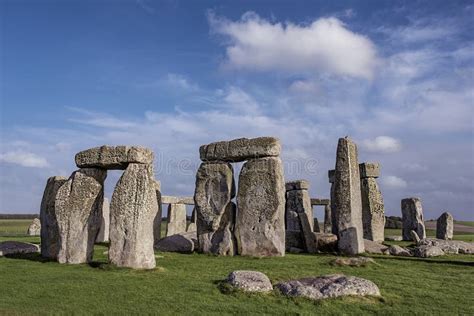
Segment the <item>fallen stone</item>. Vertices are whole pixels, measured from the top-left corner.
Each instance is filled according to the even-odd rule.
[[[365,239],[364,240],[365,253],[378,254],[389,254],[389,247],[380,243],[373,241]]]
[[[342,266],[360,267],[364,267],[375,262],[372,258],[366,257],[341,257],[334,259],[332,262],[333,265]]]
[[[186,206],[183,204],[169,204],[168,207],[167,223],[167,227],[166,236],[171,236],[176,234],[180,234],[186,232],[187,225],[186,216]]]
[[[389,252],[391,255],[398,256],[404,256],[409,257],[413,256],[413,252],[410,250],[406,248],[397,245],[393,245],[389,247]]]
[[[318,252],[334,252],[338,250],[338,240],[337,235],[332,234],[328,233],[314,233],[316,240],[317,248]]]
[[[284,221],[285,211],[285,185],[283,173],[283,167],[280,158],[274,157],[249,160],[243,166],[239,178],[239,187],[237,197],[237,205],[238,209],[236,225],[236,237],[238,245],[238,253],[242,255],[259,257],[264,256],[284,256],[285,252],[285,225]]]
[[[48,179],[42,198],[40,212],[40,222],[42,228],[41,233],[41,253],[42,257],[54,260],[56,260],[60,249],[60,239],[58,223],[56,216],[57,212],[55,204],[58,190],[67,180],[65,177],[55,176]]]
[[[421,200],[418,198],[412,197],[414,198],[406,198],[401,201],[402,215],[402,220],[403,224],[402,233],[403,240],[409,241],[412,240],[411,231],[414,230],[417,234],[420,239],[426,238],[425,225],[424,225],[422,205],[421,204]]]
[[[309,183],[307,180],[301,179],[303,180],[296,180],[288,182],[287,181],[285,185],[286,191],[297,190],[308,190],[309,188]]]
[[[442,239],[446,240],[451,239],[453,238],[454,220],[452,215],[448,212],[445,212],[438,218],[437,223],[436,236],[438,239]]]
[[[103,185],[107,174],[106,170],[90,168],[76,170],[70,177],[57,191],[55,206],[58,226],[60,247],[57,258],[60,263],[78,264],[92,261],[94,243],[101,225],[102,212],[104,189]]]
[[[126,169],[129,163],[144,164],[152,164],[154,156],[152,150],[143,147],[133,146],[108,146],[104,145],[104,146],[87,149],[76,154],[75,159],[76,165],[80,168],[91,168],[114,169],[122,170]]]
[[[138,269],[151,269],[155,267],[154,244],[154,222],[158,209],[156,190],[156,186],[154,178],[153,166],[148,164],[141,164],[131,163],[124,172],[118,182],[113,193],[110,208],[111,213],[110,232],[109,262],[120,267],[126,267]]]
[[[372,163],[367,162],[359,164],[360,177],[363,178],[376,178],[380,176],[380,167],[379,163]]]
[[[351,255],[355,255],[364,252],[362,213],[361,190],[357,148],[356,144],[347,138],[340,138],[338,143],[335,174],[334,193],[334,211],[336,215],[336,219],[338,235],[338,248],[341,253]]]
[[[96,242],[101,243],[110,241],[109,240],[109,236],[110,216],[110,206],[108,198],[104,198],[103,201],[102,214],[101,219],[101,223],[100,227],[99,232],[96,238]]]
[[[175,234],[177,235],[168,236],[158,241],[155,245],[155,249],[160,251],[167,252],[190,253],[194,252],[194,243],[192,239],[185,235],[179,234]]]
[[[168,196],[164,196],[164,194],[161,198],[163,204],[177,204],[194,205],[194,197],[190,196],[191,197],[186,197]]]
[[[385,241],[401,241],[403,240],[401,236],[385,236]]]
[[[425,258],[432,257],[441,256],[445,254],[443,250],[440,248],[436,246],[421,245],[421,246],[416,247],[414,250],[414,255],[417,257]]]
[[[269,292],[273,290],[273,287],[268,277],[264,274],[260,272],[256,271],[245,271],[241,270],[239,271],[234,271],[229,274],[226,280],[226,282],[235,288],[247,292]]]
[[[277,138],[269,137],[260,137],[251,139],[243,138],[237,139],[230,141],[223,141],[201,146],[199,150],[200,152],[200,157],[202,161],[212,161],[235,162],[239,162],[247,160],[268,157],[277,157],[280,155],[281,147],[280,142]]]
[[[29,226],[27,231],[27,235],[32,236],[40,236],[41,234],[41,224],[40,219],[36,218],[34,218],[32,222]]]
[[[361,178],[361,188],[362,210],[362,215],[364,239],[380,242],[384,241],[384,229],[385,225],[384,204],[383,198],[375,178],[371,177]]]
[[[450,254],[456,253],[465,254],[474,254],[474,243],[467,242],[463,241],[453,240],[446,240],[430,238],[427,238],[420,240],[419,245],[436,246],[442,249],[445,253]]]
[[[14,241],[2,241],[4,242],[0,242],[0,256],[14,255],[19,254],[38,253],[39,251],[39,246],[29,243]]]
[[[279,283],[276,286],[284,295],[292,297],[304,297],[309,299],[316,300],[346,296],[380,296],[380,290],[374,283],[368,280],[351,276],[346,276],[339,274],[331,275],[316,277],[311,277]]]

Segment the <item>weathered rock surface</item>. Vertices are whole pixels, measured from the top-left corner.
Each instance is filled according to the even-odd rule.
[[[291,216],[293,212],[297,213],[305,245],[305,248],[308,253],[316,253],[316,242],[314,238],[313,229],[314,227],[313,212],[308,191],[309,190],[303,189],[301,190],[291,190],[286,192],[286,201],[285,212],[290,213],[286,216],[288,220],[289,216]]]
[[[418,244],[420,240],[420,238],[417,233],[413,230],[411,230],[410,233],[411,239],[414,243]]]
[[[314,235],[316,239],[317,248],[318,252],[334,252],[338,250],[338,242],[337,235],[332,234],[328,233],[314,233]]]
[[[326,205],[324,209],[325,214],[324,219],[324,226],[323,232],[326,233],[332,233],[332,222],[331,207],[330,205]]]
[[[32,222],[29,226],[27,231],[27,235],[32,236],[40,236],[41,232],[41,224],[40,219],[36,218],[34,218]]]
[[[226,280],[226,282],[235,288],[247,292],[269,292],[273,290],[273,287],[269,279],[266,275],[261,272],[255,271],[245,271],[241,270],[239,271],[234,271],[229,274]]]
[[[277,138],[269,137],[261,137],[252,139],[242,138],[229,141],[223,141],[201,146],[199,150],[200,152],[200,157],[202,161],[214,161],[237,162],[258,158],[271,157],[276,157],[280,155],[281,147],[280,142]]]
[[[363,178],[376,178],[380,176],[380,167],[379,163],[374,163],[367,162],[359,164],[360,177]]]
[[[293,230],[286,230],[285,239],[285,243],[287,251],[291,248],[295,248],[304,249],[305,247],[303,237],[300,230],[295,231]],[[336,241],[337,243],[337,238]]]
[[[346,266],[357,267],[366,266],[375,262],[372,258],[366,257],[341,257],[334,259],[332,262],[333,265],[342,266]]]
[[[69,178],[57,191],[55,206],[58,226],[60,247],[57,259],[61,263],[79,264],[80,263],[90,262],[92,259],[94,243],[100,228],[101,221],[104,190],[103,185],[107,174],[105,169],[85,168],[75,171]]]
[[[463,241],[453,240],[446,240],[430,238],[426,238],[419,241],[418,245],[436,246],[442,249],[445,253],[450,254],[454,254],[458,253],[463,254],[474,254],[474,243],[467,242]]]
[[[320,231],[320,227],[318,219],[315,217],[314,216],[313,223],[314,221],[313,227],[313,231],[319,233]]]
[[[385,236],[385,240],[388,241],[401,241],[403,240],[401,236]]]
[[[402,218],[400,217],[393,216],[389,216],[385,218],[385,228],[394,229],[402,229],[403,225]]]
[[[315,198],[311,198],[311,205],[322,205],[327,206],[325,205],[330,205],[330,199]]]
[[[233,256],[236,251],[236,242],[234,234],[235,217],[236,209],[235,205],[231,200],[235,195],[235,187],[233,169],[229,163],[213,163],[205,162],[200,165],[196,175],[196,182],[194,198],[195,203],[197,232],[199,248],[199,252]]]
[[[76,154],[75,159],[76,165],[80,168],[92,168],[115,169],[123,170],[127,168],[128,164],[132,163],[141,164],[152,164],[154,156],[152,150],[143,147],[131,146],[105,146],[104,146],[87,149]]]
[[[154,244],[154,222],[158,209],[155,183],[153,169],[152,165],[131,163],[124,172],[118,182],[113,193],[110,209],[111,213],[110,234],[109,261],[116,266],[140,269],[151,269],[155,267]]]
[[[436,237],[439,239],[443,239],[447,240],[453,238],[454,220],[452,215],[448,212],[444,212],[437,220],[437,222]]]
[[[186,232],[195,232],[197,237],[197,213],[195,207],[192,212],[190,223],[188,225]]]
[[[317,300],[351,295],[352,296],[380,296],[379,288],[372,282],[368,280],[351,276],[346,276],[339,274],[331,275],[316,277],[312,277],[284,282],[277,284],[276,287],[285,295],[293,297],[305,297],[313,300]]]
[[[441,256],[445,254],[443,250],[439,247],[436,246],[423,245],[416,247],[414,250],[414,254],[416,257],[420,257],[425,258],[432,257]]]
[[[175,234],[177,235],[168,236],[158,241],[155,245],[155,249],[160,251],[167,252],[190,253],[194,252],[194,243],[192,239],[188,236],[184,234]]]
[[[101,243],[110,241],[109,240],[109,236],[110,216],[110,204],[108,199],[104,197],[103,201],[102,214],[101,219],[101,223],[100,227],[99,232],[96,238],[96,242]]]
[[[309,183],[309,181],[302,179],[301,180],[297,180],[286,182],[285,187],[286,191],[299,190],[308,190],[310,186]]]
[[[14,241],[3,241],[5,242],[0,242],[0,256],[14,255],[17,254],[38,253],[39,252],[39,248],[37,245],[29,243]]]
[[[300,233],[301,235],[301,226],[299,216],[297,212],[295,211],[290,210],[286,210],[285,212],[286,226],[286,230],[296,231]]]
[[[364,240],[364,244],[365,252],[373,254],[389,254],[389,247],[378,242],[373,241],[365,239]]]
[[[423,217],[423,212],[420,198],[413,197],[411,198],[402,199],[401,203],[402,215],[403,226],[402,231],[402,235],[403,239],[408,241],[412,240],[411,231],[413,230],[416,232],[420,239],[426,238],[425,227]]]
[[[163,204],[177,204],[194,205],[194,197],[190,196],[189,197],[183,196],[164,196],[164,194],[161,198]]]
[[[398,256],[404,256],[409,257],[413,256],[413,252],[410,250],[406,248],[397,245],[393,245],[389,247],[389,252],[391,255]]]
[[[361,181],[362,214],[364,237],[366,239],[380,242],[384,241],[384,229],[385,225],[384,204],[383,198],[375,178],[371,177],[366,178],[362,178]]]
[[[185,233],[187,228],[186,213],[186,206],[183,204],[169,204],[168,207],[167,223],[167,227],[166,236],[171,236],[177,234]]]
[[[161,239],[161,235],[162,213],[162,203],[161,186],[161,182],[157,180],[154,180],[155,192],[156,192],[157,206],[158,207],[157,212],[153,221],[154,243],[155,244]]]
[[[42,198],[40,212],[40,220],[42,229],[41,232],[41,251],[42,257],[56,260],[59,252],[60,244],[60,238],[58,224],[56,214],[57,213],[55,203],[58,190],[67,180],[66,177],[56,176],[48,179]]]
[[[237,196],[237,205],[238,209],[236,225],[236,237],[238,245],[238,253],[242,255],[253,256],[283,256],[285,253],[285,225],[284,221],[285,211],[285,184],[282,164],[280,158],[271,157],[251,160],[245,163],[242,168],[239,179],[239,188]]]
[[[330,202],[331,214],[332,234],[338,235],[337,227],[337,224],[335,208],[335,198],[334,194],[335,186],[334,184],[335,180],[335,170],[328,170],[328,175],[330,186]]]
[[[354,255],[364,252],[362,214],[362,209],[360,179],[357,148],[356,144],[347,138],[340,138],[338,143],[335,173],[334,194],[334,210],[336,219],[338,235],[338,247],[340,252],[344,254]]]

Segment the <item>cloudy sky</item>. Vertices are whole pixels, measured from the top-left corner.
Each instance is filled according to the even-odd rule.
[[[311,181],[311,196],[329,197],[327,170],[334,168],[337,139],[348,135],[358,144],[360,161],[379,161],[383,167],[379,182],[389,215],[400,215],[400,199],[411,196],[421,196],[426,218],[435,218],[448,209],[456,218],[474,220],[474,144],[473,140],[474,8],[473,2],[451,1],[173,1],[132,0],[116,1],[0,1],[1,43],[0,100],[1,104],[0,181],[0,213],[37,213],[47,177],[55,175],[69,176],[75,169],[74,154],[80,150],[104,144],[136,144],[150,147],[156,152],[155,171],[165,195],[193,195],[195,175],[199,162],[198,149],[201,144],[240,137],[275,136],[281,139],[287,180],[305,178]],[[106,183],[108,196],[121,173],[111,171]]]

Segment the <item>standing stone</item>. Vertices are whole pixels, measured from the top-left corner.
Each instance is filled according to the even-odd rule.
[[[41,232],[41,224],[40,219],[36,218],[34,218],[32,222],[29,226],[27,231],[27,235],[32,236],[40,236]]]
[[[196,183],[194,196],[197,219],[197,234],[198,238],[199,252],[216,254],[221,255],[234,255],[236,246],[234,231],[235,215],[236,209],[234,204],[230,201],[235,195],[235,187],[233,169],[229,163],[211,162],[205,162],[200,165],[196,175]]]
[[[60,238],[57,217],[57,210],[55,204],[57,193],[59,189],[67,180],[65,177],[57,176],[48,178],[41,203],[40,214],[40,220],[42,229],[41,232],[41,253],[42,257],[54,260],[56,260],[59,252],[60,244]]]
[[[102,213],[101,224],[98,235],[97,234],[96,242],[99,243],[108,242],[109,240],[109,235],[110,213],[110,206],[108,198],[104,198],[103,202]]]
[[[361,189],[362,211],[363,228],[364,239],[380,242],[384,242],[384,228],[385,224],[384,205],[384,201],[376,180],[380,173],[380,168],[378,163],[360,163]]]
[[[193,208],[193,211],[192,211],[190,223],[188,225],[186,232],[196,232],[197,234],[197,213],[195,208]]]
[[[269,157],[249,160],[243,166],[239,178],[239,187],[237,197],[237,208],[236,235],[239,254],[250,256],[283,256],[285,253],[285,226],[284,222],[285,208],[285,185],[281,160],[277,157]]]
[[[166,236],[171,236],[176,234],[185,233],[187,224],[186,219],[186,204],[169,204],[168,208],[167,221],[167,229]]]
[[[438,218],[437,223],[436,235],[438,239],[451,240],[453,237],[454,220],[452,215],[448,212],[445,212]]]
[[[338,235],[338,246],[340,251],[344,254],[354,255],[364,252],[362,216],[361,191],[357,148],[356,144],[347,138],[340,138],[338,143],[335,173],[334,194],[334,210],[336,219]]]
[[[335,185],[334,187],[335,177],[335,171],[334,169],[332,170],[328,170],[328,177],[330,185],[330,198],[331,218],[331,228],[332,234],[338,235],[337,234],[337,225],[335,209],[334,201],[335,201],[334,193]]]
[[[154,244],[154,233],[153,226],[155,217],[158,210],[153,170],[152,164],[140,164],[130,163],[119,180],[112,195],[111,209],[109,261],[113,264],[120,267],[127,267],[141,269],[151,269],[155,267]]]
[[[103,185],[108,171],[102,169],[88,168],[76,170],[67,181],[59,189],[57,193],[55,205],[60,239],[60,247],[58,257],[59,263],[65,263],[76,264],[89,262],[92,260],[94,244],[101,224],[104,189]]]
[[[316,241],[314,237],[313,230],[314,226],[313,213],[310,196],[308,192],[309,184],[307,180],[299,180],[286,183],[286,204],[285,208],[287,223],[292,220],[293,212],[297,213],[301,230],[305,244],[306,251],[310,253],[316,253]],[[290,224],[295,225],[291,221]]]
[[[301,232],[301,226],[299,216],[297,212],[295,211],[290,210],[286,210],[285,213],[286,227],[286,231],[290,231]]]
[[[411,233],[409,233],[413,230],[416,232],[420,239],[426,238],[425,227],[423,217],[423,212],[420,198],[413,197],[409,198],[402,199],[401,203],[402,213],[402,220],[403,224],[402,233],[403,240],[408,241],[412,241]]]
[[[320,229],[319,222],[317,218],[318,217],[314,217],[314,221],[313,230],[315,233],[320,233]]]
[[[324,228],[323,226],[324,233],[332,233],[332,219],[331,206],[329,205],[325,205],[324,211],[325,215],[324,220]]]
[[[158,209],[155,217],[153,222],[154,240],[154,245],[158,244],[156,243],[161,239],[161,235],[162,213],[162,202],[161,185],[160,181],[156,180],[154,182]]]

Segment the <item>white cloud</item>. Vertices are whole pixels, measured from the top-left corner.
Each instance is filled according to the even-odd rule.
[[[369,79],[373,77],[374,71],[377,64],[377,55],[375,46],[368,37],[355,33],[348,29],[344,23],[338,19],[333,17],[318,19],[308,25],[301,25],[290,23],[274,23],[259,17],[255,12],[246,12],[239,21],[231,21],[225,18],[217,17],[212,13],[208,14],[212,32],[228,37],[226,44],[227,63],[229,67],[262,71],[280,70],[292,73],[321,72],[338,75]]]
[[[382,182],[384,186],[391,188],[404,188],[407,186],[407,182],[404,180],[396,176],[390,175],[386,176],[384,176],[381,178],[381,182]]]
[[[394,138],[387,136],[379,136],[372,140],[368,139],[367,139],[363,141],[363,145],[368,151],[372,152],[387,153],[391,153],[400,151],[401,147],[401,145],[400,141]]]
[[[183,90],[191,92],[199,90],[199,87],[195,84],[190,82],[190,81],[186,76],[179,74],[169,73],[166,78],[165,81],[167,84],[173,87]]]
[[[289,91],[294,93],[313,94],[317,94],[321,92],[321,88],[316,82],[307,80],[297,80],[293,82],[292,82],[289,87]]]
[[[30,152],[20,151],[9,151],[0,155],[0,162],[15,164],[25,167],[44,168],[50,166],[46,159],[35,154]]]

